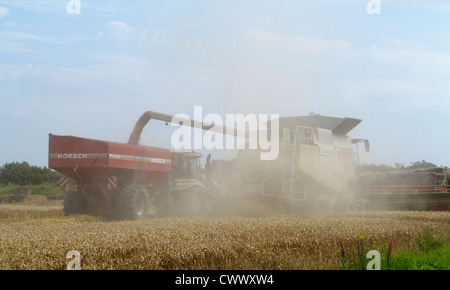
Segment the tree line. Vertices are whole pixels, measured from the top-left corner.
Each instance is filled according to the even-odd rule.
[[[373,164],[362,164],[357,166],[358,171],[369,171],[386,172],[390,171],[409,170],[414,170],[427,169],[434,168],[438,167],[438,166],[430,162],[428,162],[424,160],[421,161],[411,162],[410,165],[405,165],[401,163],[395,163],[394,166],[383,164],[379,165]]]
[[[0,185],[5,186],[10,184],[22,186],[29,185],[36,185],[48,182],[57,182],[61,175],[57,172],[50,169],[46,167],[33,166],[26,162],[12,162],[10,163],[6,163],[0,167]]]

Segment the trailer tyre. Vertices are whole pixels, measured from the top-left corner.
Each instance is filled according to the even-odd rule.
[[[67,190],[64,197],[63,208],[64,216],[67,216],[73,214],[82,214],[86,212],[86,201],[80,192],[74,192],[70,190]]]
[[[150,200],[147,191],[143,186],[135,184],[130,184],[118,190],[114,203],[116,216],[120,219],[125,219],[132,220],[143,219],[147,217],[149,213]]]

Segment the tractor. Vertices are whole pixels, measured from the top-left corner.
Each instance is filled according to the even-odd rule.
[[[149,216],[164,215],[168,213],[175,215],[197,215],[206,214],[210,209],[210,194],[215,191],[209,187],[213,184],[207,181],[205,174],[201,174],[200,161],[201,154],[196,152],[173,152],[168,149],[139,145],[138,143],[142,130],[146,123],[140,119],[135,127],[128,143],[122,143],[90,139],[73,136],[62,136],[49,134],[49,152],[48,161],[49,167],[62,174],[60,185],[66,190],[63,210],[65,215],[78,214],[87,214],[113,216],[119,219],[143,219]]]

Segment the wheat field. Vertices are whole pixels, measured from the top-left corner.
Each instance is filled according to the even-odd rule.
[[[318,217],[295,215],[273,214],[258,217],[228,216],[186,218],[156,218],[138,221],[116,221],[98,217],[79,215],[64,217],[62,213],[62,206],[57,204],[43,205],[17,205],[0,205],[0,269],[66,269],[70,259],[66,256],[68,252],[74,250],[80,253],[81,269],[246,269],[338,269],[340,262],[340,249],[355,247],[359,237],[364,236],[367,240],[392,244],[394,249],[411,249],[415,247],[414,239],[426,224],[432,226],[436,233],[450,241],[450,212],[371,212]]]

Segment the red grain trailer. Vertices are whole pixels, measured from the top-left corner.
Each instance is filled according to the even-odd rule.
[[[64,214],[83,213],[102,215],[111,215],[123,219],[139,219],[144,218],[150,213],[150,198],[169,175],[177,155],[167,149],[138,145],[134,145],[69,136],[61,136],[49,134],[49,167],[63,174],[65,179],[71,178],[77,185],[66,186],[66,193],[64,203]]]

